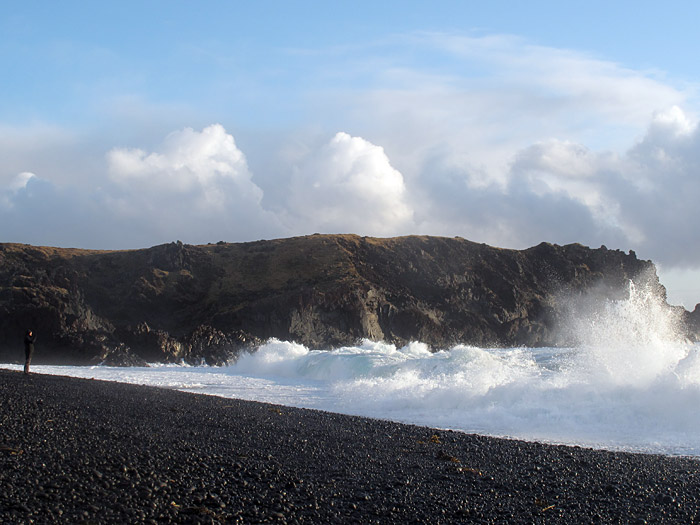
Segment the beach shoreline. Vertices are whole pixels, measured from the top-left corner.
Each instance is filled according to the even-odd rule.
[[[700,520],[700,461],[690,458],[606,451],[494,438],[351,416],[128,384],[0,370],[0,521],[9,523],[38,522],[107,523],[130,522],[220,523],[324,523],[335,522],[384,523],[484,523],[645,522],[690,523]]]

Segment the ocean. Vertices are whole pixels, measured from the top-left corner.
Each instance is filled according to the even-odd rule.
[[[234,363],[221,367],[154,364],[149,367],[111,367],[33,366],[33,372],[142,384],[225,397],[245,399],[364,416],[494,436],[605,449],[700,457],[700,344],[687,342],[677,336],[673,316],[649,295],[631,288],[629,300],[606,303],[569,323],[566,329],[576,335],[577,345],[565,348],[484,348],[461,345],[433,353],[419,341],[400,348],[385,343],[366,341],[359,345],[330,350],[312,350],[292,342],[270,340],[255,353],[245,354]],[[4,368],[20,370],[20,365],[0,365]]]

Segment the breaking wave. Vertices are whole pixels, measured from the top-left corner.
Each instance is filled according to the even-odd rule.
[[[650,290],[631,287],[627,300],[601,302],[569,322],[567,329],[576,337],[577,345],[567,348],[482,348],[461,345],[433,353],[422,343],[412,343],[400,349],[388,344],[366,341],[359,345],[328,351],[315,351],[295,343],[273,340],[227,367],[198,367],[166,365],[132,369],[60,367],[35,367],[40,371],[83,376],[169,387],[192,391],[373,417],[498,436],[613,449],[700,456],[700,346],[683,340],[676,332],[677,319]]]

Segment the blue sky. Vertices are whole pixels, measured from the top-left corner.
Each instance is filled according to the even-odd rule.
[[[694,54],[700,43],[696,26],[700,7],[689,2],[530,2],[209,2],[67,2],[4,4],[0,24],[0,234],[3,241],[99,248],[136,248],[179,239],[192,243],[239,241],[323,232],[387,236],[415,233],[463,237],[499,246],[522,248],[544,241],[630,249],[658,263],[673,299],[691,308],[700,296],[700,239],[696,196],[700,191],[699,66]]]
[[[108,109],[101,105],[130,96],[153,105],[174,106],[254,124],[260,114],[273,126],[282,116],[271,115],[281,102],[271,103],[271,97],[290,98],[288,110],[302,122],[306,92],[316,87],[340,88],[335,82],[347,82],[355,88],[367,87],[382,65],[453,71],[459,65],[431,50],[409,45],[402,37],[421,32],[476,36],[509,35],[521,38],[524,43],[572,50],[640,71],[655,71],[674,85],[694,84],[699,72],[691,51],[700,41],[695,24],[700,8],[690,2],[666,4],[663,8],[652,2],[495,2],[389,2],[205,2],[195,7],[189,2],[24,2],[2,8],[0,57],[5,71],[15,81],[2,83],[2,111],[4,123],[24,125],[29,121],[89,126]],[[365,75],[342,77],[324,75],[325,68],[332,64],[356,69],[366,62]]]

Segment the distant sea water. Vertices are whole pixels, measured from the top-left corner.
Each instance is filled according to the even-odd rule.
[[[413,343],[401,348],[382,343],[365,341],[361,345],[326,351],[315,351],[291,342],[270,340],[255,353],[243,355],[236,363],[222,367],[155,364],[151,366],[125,368],[103,367],[34,366],[34,372],[143,384],[186,391],[343,413],[496,436],[607,449],[700,457],[700,345],[682,341],[677,337],[672,317],[650,296],[632,289],[628,300],[606,303],[566,327],[577,334],[577,345],[569,348],[483,348],[461,345],[433,353],[422,343]],[[0,365],[10,369],[21,370],[19,365]]]

